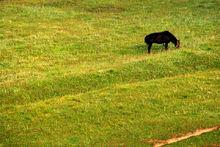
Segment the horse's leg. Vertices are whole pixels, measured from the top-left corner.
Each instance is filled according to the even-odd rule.
[[[163,51],[163,50],[165,47],[165,43],[162,43],[163,47],[161,51]]]
[[[168,43],[165,43],[165,50],[169,49],[168,48]]]
[[[152,44],[150,44],[152,43],[148,44],[148,53],[149,55],[150,51]]]

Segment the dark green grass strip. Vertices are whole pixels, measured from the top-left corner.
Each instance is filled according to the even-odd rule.
[[[60,77],[54,77],[53,79],[42,81],[30,81],[24,84],[18,84],[17,86],[7,87],[8,88],[2,87],[0,91],[1,104],[23,104],[28,102],[32,102],[64,95],[70,94],[74,94],[83,93],[91,90],[95,90],[116,84],[121,83],[129,83],[141,81],[146,81],[159,78],[175,76],[175,75],[191,73],[198,71],[201,71],[212,68],[219,68],[219,59],[214,57],[209,56],[205,54],[199,54],[191,52],[184,51],[180,52],[176,52],[172,54],[172,57],[168,56],[164,56],[159,59],[153,58],[141,61],[126,64],[122,67],[105,71],[101,73],[85,74],[80,76]]]

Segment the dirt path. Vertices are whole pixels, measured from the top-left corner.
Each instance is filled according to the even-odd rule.
[[[170,139],[164,140],[151,140],[146,142],[151,143],[153,144],[153,147],[159,147],[169,144],[181,141],[182,140],[184,140],[194,136],[198,136],[204,133],[210,132],[216,130],[218,130],[220,127],[220,126],[216,126],[216,127],[201,129],[196,130],[195,132],[191,132],[186,134],[179,137],[175,137]]]

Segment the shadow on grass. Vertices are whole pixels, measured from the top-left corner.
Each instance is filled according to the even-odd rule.
[[[153,53],[157,53],[164,52],[166,51],[163,45],[161,44],[153,44],[151,48],[151,52]]]
[[[136,54],[140,54],[147,53],[148,52],[147,48],[148,46],[144,44],[140,45],[139,44],[137,45],[132,46],[128,49],[133,49]],[[161,45],[153,44],[151,48],[151,53],[159,53],[166,50],[164,48],[163,45]]]
[[[148,54],[147,45],[145,44],[135,44],[131,46],[125,46],[117,50],[115,50],[115,54],[116,53],[120,55],[137,55]],[[169,46],[167,51],[165,49],[163,45],[161,44],[153,44],[151,48],[151,53],[154,54],[159,54],[165,52],[175,50],[175,48],[171,45]]]

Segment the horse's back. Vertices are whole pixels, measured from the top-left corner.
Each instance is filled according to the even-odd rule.
[[[159,32],[153,33],[146,35],[145,40],[146,43],[159,43],[159,44],[163,43],[170,42],[170,39],[173,35],[168,31],[162,31],[164,32]]]
[[[160,33],[152,33],[147,35],[146,34],[145,41],[147,43],[153,43],[153,42],[155,39],[159,34]]]

